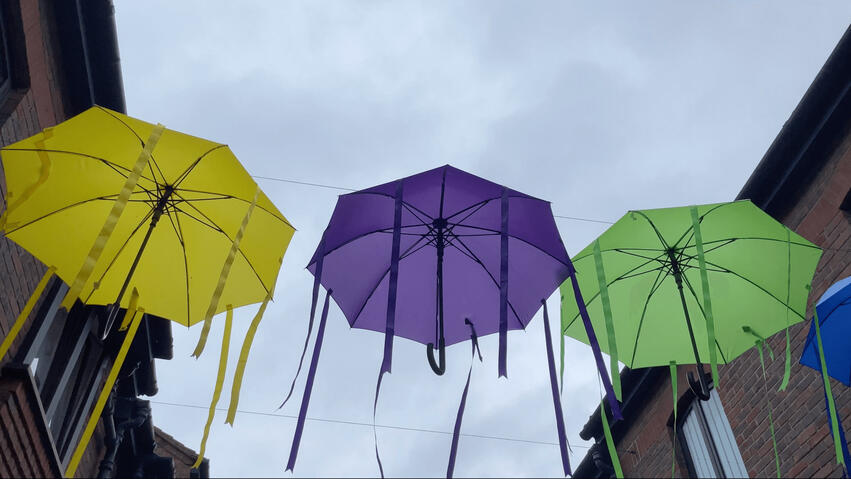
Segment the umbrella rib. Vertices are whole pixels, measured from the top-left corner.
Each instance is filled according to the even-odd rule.
[[[632,352],[630,364],[634,364],[636,353],[637,355],[637,347],[643,326],[643,322],[646,316],[647,308],[652,297],[661,287],[668,275],[663,275],[664,270],[660,269],[659,273],[656,278],[649,294],[648,295],[644,305],[637,330]]]
[[[364,309],[384,279],[388,274],[390,270],[389,266],[380,277],[376,283],[372,288],[352,321],[351,326],[354,327]],[[405,250],[405,251],[400,254],[399,260],[400,264],[402,260],[423,248],[427,246],[427,243],[417,247],[419,243],[425,239],[424,235]]]
[[[432,223],[432,221],[424,220],[420,216],[417,211],[409,206],[408,204],[403,201],[402,200],[402,204],[405,209],[421,222],[422,222],[423,225],[427,225]],[[430,219],[431,219],[428,215],[424,215],[426,216]]]
[[[638,214],[644,218],[650,225],[653,229],[659,239],[666,250],[670,248],[658,229],[651,219],[640,210],[632,211],[632,213]]]
[[[699,222],[702,223],[704,218],[711,213],[724,206],[734,204],[734,202],[729,202],[727,203],[723,203],[715,206],[699,217]],[[693,236],[693,231],[694,227],[692,223],[685,231],[677,240],[674,244],[675,249],[679,243],[688,235],[691,233],[691,236]],[[688,244],[688,241],[685,243]]]
[[[174,182],[172,186],[177,189],[180,183],[185,180],[193,169],[199,164],[201,160],[214,151],[228,146],[224,144],[217,144],[202,154],[188,166],[186,170],[180,174]]]
[[[511,238],[529,245],[563,264],[567,267],[569,264],[560,259],[548,252],[542,249],[536,245],[522,238],[516,236],[509,233],[508,236]],[[477,229],[477,230],[486,231],[494,233],[501,233],[500,231],[489,228],[482,227],[478,226],[468,225],[459,225],[466,228]]]
[[[110,110],[103,108],[98,106],[99,109],[107,114],[126,127],[140,143],[143,149],[145,146],[145,142],[133,128],[123,120]],[[165,184],[165,178],[154,157],[152,153],[149,157],[150,159],[148,167],[151,169],[152,177],[155,177],[154,166],[159,172]],[[152,164],[153,166],[149,166]]]
[[[730,269],[712,262],[706,261],[705,263],[721,270],[722,272],[734,275],[735,276],[756,287],[775,300],[790,310],[802,320],[805,320],[806,318],[792,308],[782,300],[778,298],[774,295],[761,286],[749,279],[735,272]]]
[[[460,214],[464,212],[472,209],[472,211],[461,219],[453,223],[455,224],[460,224],[467,220],[471,216],[480,210],[488,203],[497,199],[501,199],[501,197],[486,200],[463,209],[447,217],[447,221]]]
[[[341,196],[367,195],[374,195],[386,197],[395,200],[396,199],[394,195],[379,192],[369,191],[355,191]],[[407,206],[417,211],[424,216],[432,220],[434,219],[433,217],[415,206],[403,200],[402,202],[403,206]]]
[[[499,289],[500,288],[500,284],[487,268],[477,255],[458,237],[456,237],[458,243],[460,243],[474,259],[474,262],[478,263],[480,267],[484,270],[491,279],[495,287]],[[514,315],[516,320],[521,326],[525,331],[525,326],[520,319],[519,316],[510,300],[507,301],[509,307]],[[452,247],[459,248],[453,242]]]
[[[610,286],[620,279],[620,277],[624,275],[628,275],[649,264],[654,260],[650,260],[645,262],[644,262],[623,273],[616,278],[608,282],[606,286]],[[566,332],[579,317],[578,311],[577,313],[568,325],[563,328],[562,333]],[[595,299],[599,297],[599,291],[585,301],[586,306],[592,303]]]
[[[174,202],[173,207],[175,210],[174,219],[172,222],[173,227],[176,225],[175,231],[177,234],[180,241],[184,263],[185,282],[186,292],[187,316],[187,321],[186,326],[189,327],[191,320],[191,310],[189,288],[188,260],[186,252],[185,238],[183,234],[182,226],[180,223],[179,214],[177,214],[177,209],[176,202]],[[170,213],[169,216],[170,222],[172,219]]]
[[[135,235],[154,213],[153,209],[150,209],[128,236],[119,248],[106,267],[96,282],[96,283],[100,283],[110,270],[127,245]],[[93,288],[89,293],[85,301],[87,304],[95,292],[97,288]]]
[[[6,230],[7,235],[15,232],[47,218],[53,215],[72,208],[96,201],[105,200],[110,200],[117,196],[117,194],[113,194],[80,201],[52,211],[16,227]]]
[[[636,251],[661,252],[658,248],[633,248],[615,247],[617,248],[602,249],[601,252],[603,253],[613,251],[619,252]],[[573,259],[574,264],[581,260],[586,258],[593,257],[593,253],[591,252],[584,254],[575,256]]]
[[[185,203],[197,212],[213,225],[211,228],[225,236],[229,241],[233,242],[233,239],[220,227],[211,219],[196,207],[192,204],[181,197],[175,192],[174,194],[178,196]],[[247,257],[240,246],[237,250],[241,256],[255,275],[267,294],[269,293],[269,289],[267,288],[259,274],[252,263]],[[176,208],[181,212],[194,219],[196,219],[192,215],[188,215],[182,208]],[[202,225],[207,223],[201,222]]]
[[[706,317],[704,309],[699,300],[693,287],[688,279],[686,275],[682,275],[690,293],[694,299],[701,313],[701,316],[704,320],[704,324],[706,321]],[[719,344],[716,335],[715,342],[715,346],[717,350],[721,355],[723,363],[727,363],[727,360],[722,349]]]
[[[736,240],[734,241],[749,240],[770,241],[774,242],[787,243],[785,239],[770,238],[760,237],[737,237],[733,238],[727,238],[703,242],[704,245],[714,244],[720,242],[729,241]],[[800,243],[793,241],[787,242],[792,245],[804,247],[812,249],[823,249],[815,245],[804,243]],[[696,245],[690,245],[686,244],[682,249],[694,248]]]
[[[221,196],[217,198],[206,198],[187,200],[182,197],[180,198],[184,201],[203,201],[222,200],[231,199],[250,204],[252,202],[241,197],[226,194],[196,190],[192,190],[180,188],[181,189],[175,189],[175,192],[189,192]],[[263,211],[289,226],[295,228],[286,219],[281,216],[279,216],[258,203],[259,204],[255,204],[255,208]]]
[[[73,151],[49,149],[23,148],[7,148],[9,147],[1,149],[4,151],[33,152],[40,152],[61,154],[65,154],[73,156],[76,156],[101,162],[115,170],[116,168],[130,172],[131,169],[102,158],[87,154]],[[149,178],[141,174],[140,177],[153,183],[157,183],[155,179]],[[125,179],[128,176],[119,172]]]

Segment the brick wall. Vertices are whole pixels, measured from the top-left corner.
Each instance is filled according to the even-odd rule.
[[[718,392],[734,433],[746,467],[751,477],[774,477],[776,473],[768,422],[767,398],[772,402],[782,477],[841,477],[842,469],[837,465],[825,411],[821,374],[798,364],[810,325],[808,321],[790,327],[792,364],[791,380],[785,392],[777,392],[783,375],[786,343],[783,331],[767,340],[776,355],[776,361],[767,361],[768,380],[764,386],[758,353],[752,349],[728,365],[720,365],[719,370],[721,383]],[[819,174],[801,195],[797,205],[780,221],[825,250],[814,277],[809,303],[813,304],[832,283],[851,274],[851,215],[838,209],[851,184],[851,132],[847,134]],[[625,475],[636,477],[671,477],[672,429],[666,425],[673,411],[670,381],[664,374],[652,398],[638,416],[635,423],[620,441],[617,447]],[[830,380],[839,414],[846,428],[851,424],[851,390],[834,380]],[[680,366],[677,390],[682,394],[688,388],[685,373],[694,366]],[[678,455],[677,477],[687,476],[687,469],[682,455]]]
[[[0,143],[4,146],[36,134],[44,128],[55,125],[65,119],[59,61],[53,52],[54,40],[53,20],[50,15],[48,2],[37,0],[20,0],[30,80],[30,88],[12,113],[0,126]],[[0,477],[53,477],[47,454],[37,452],[45,450],[36,446],[43,438],[37,436],[44,433],[35,424],[44,420],[32,396],[25,394],[25,380],[14,381],[5,376],[0,382],[0,421],[6,416],[15,421],[0,427],[4,434],[0,439]],[[46,269],[43,264],[13,242],[0,235],[0,339],[6,335]],[[103,424],[99,425],[78,469],[77,477],[94,477],[105,449],[103,443]],[[9,363],[29,329],[27,322],[9,352],[0,365]],[[5,197],[5,176],[0,163],[0,196]],[[0,212],[6,209],[4,197],[0,202]]]
[[[155,427],[155,434],[156,446],[154,453],[160,456],[174,458],[175,478],[189,478],[191,468],[198,456],[196,452],[192,450],[178,441],[170,435]]]

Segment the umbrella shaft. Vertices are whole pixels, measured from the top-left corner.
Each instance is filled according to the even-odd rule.
[[[438,306],[438,344],[440,345],[444,343],[444,302],[443,279],[443,263],[445,246],[444,241],[443,228],[438,228],[436,244],[437,254],[437,284]]]
[[[107,327],[105,333],[107,333],[117,316],[120,308],[121,301],[128,287],[145,248],[153,232],[165,209],[167,202],[174,190],[168,185],[164,190],[163,196],[159,199],[151,217],[151,221],[148,229],[131,266],[114,304],[110,308],[107,323]]]
[[[673,251],[668,251],[669,260],[670,260],[674,277],[679,293],[685,317],[690,339],[693,349],[695,360],[701,373],[703,369],[695,339],[691,322],[686,303],[683,287],[682,273],[679,265],[674,255]]]

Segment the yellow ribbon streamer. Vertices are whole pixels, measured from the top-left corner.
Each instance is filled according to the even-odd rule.
[[[268,304],[274,293],[274,284],[272,289],[262,303],[259,309],[251,323],[246,333],[234,375],[231,393],[230,403],[225,423],[232,426],[234,421],[237,410],[243,377],[250,349],[252,345],[255,334],[264,314]],[[281,262],[282,258],[278,261]]]
[[[128,328],[137,312],[139,294],[137,288],[134,287],[131,296],[130,302],[128,307],[123,318],[122,322],[119,327],[119,331],[124,331]]]
[[[232,305],[228,305],[224,331],[222,342],[222,346],[217,378],[212,399],[209,410],[208,417],[204,430],[202,439],[197,458],[195,462],[191,467],[196,469],[200,465],[203,459],[211,425],[215,415],[216,406],[219,401],[226,371],[233,314]]]
[[[116,199],[108,216],[89,253],[64,299],[61,306],[68,310],[73,306],[89,279],[104,248],[120,218],[127,203],[143,171],[147,165],[152,153],[164,130],[163,125],[158,124],[153,130],[138,157],[132,171],[129,174],[119,195]]]
[[[75,474],[84,453],[90,441],[95,428],[100,418],[105,405],[114,385],[121,368],[141,322],[143,314],[134,315],[133,321],[129,328],[101,392],[95,405],[91,413],[88,423],[67,467],[65,473],[65,478],[72,478]],[[138,311],[144,314],[144,309],[139,307]]]
[[[31,312],[54,273],[56,268],[51,266],[45,273],[37,285],[24,307],[20,312],[15,322],[0,345],[0,361],[2,361],[22,327],[28,318]]]
[[[202,329],[198,342],[192,356],[198,358],[204,350],[211,325],[212,319],[215,313],[230,271],[232,265],[235,259],[240,243],[256,204],[260,190],[259,185],[255,191],[254,197],[243,219],[239,229],[234,239],[230,250],[222,268],[219,279],[206,312]]]
[[[9,192],[9,197],[6,202],[7,208],[0,217],[0,231],[4,231],[7,225],[8,215],[28,199],[32,196],[32,195],[40,186],[46,182],[49,176],[51,167],[51,161],[46,151],[43,151],[45,148],[44,142],[53,136],[52,128],[45,128],[42,133],[42,138],[33,142],[41,163],[40,176],[33,184],[27,187],[24,191],[14,202],[10,204],[11,196]]]

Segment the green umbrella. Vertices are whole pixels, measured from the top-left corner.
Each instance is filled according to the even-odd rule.
[[[608,340],[601,340],[601,349],[613,357],[613,378],[617,378],[617,359],[632,368],[686,364],[698,364],[700,383],[689,374],[690,386],[700,398],[708,399],[708,387],[703,371],[702,358],[710,360],[716,386],[718,382],[716,363],[728,363],[766,337],[804,319],[810,283],[821,254],[818,247],[785,227],[747,200],[702,206],[630,211],[573,259],[580,288],[595,329],[599,333],[605,332]],[[562,302],[562,329],[564,334],[588,343],[576,303],[572,300]],[[561,288],[565,297],[572,286],[566,283]]]

